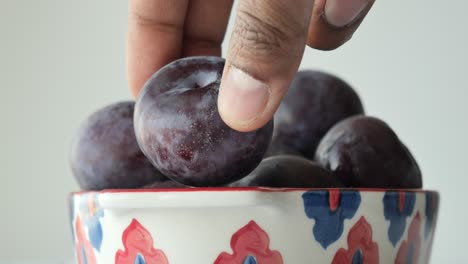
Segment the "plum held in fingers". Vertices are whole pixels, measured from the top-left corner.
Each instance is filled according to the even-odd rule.
[[[230,185],[233,187],[257,186],[262,187],[287,188],[335,188],[343,186],[339,180],[327,170],[321,167],[316,163],[299,156],[284,155],[265,158],[254,171],[253,171],[247,176],[236,182]]]
[[[227,184],[245,176],[257,166],[263,157],[271,140],[273,125],[273,120],[256,131],[244,133],[233,130],[223,122],[218,112],[217,103],[218,92],[224,63],[223,59],[216,57],[192,57],[178,60],[164,67],[154,74],[145,85],[137,101],[135,113],[135,131],[138,142],[142,150],[150,160],[163,174],[176,181],[189,186],[217,186]]]
[[[317,150],[316,159],[321,165],[328,169],[342,181],[347,187],[382,188],[422,188],[422,176],[418,165],[412,155],[390,127],[384,122],[374,117],[356,116],[342,121],[329,130],[325,137],[322,140]]]
[[[313,159],[317,147],[321,139],[332,126],[341,120],[354,115],[363,114],[364,110],[359,97],[352,87],[336,76],[326,73],[318,71],[306,70],[297,73],[283,101],[275,114],[275,125],[272,143],[267,155],[271,156],[285,154],[293,154],[296,152],[309,159]]]
[[[134,133],[133,122],[134,102],[129,101],[116,103],[103,108],[97,111],[87,118],[81,125],[72,143],[70,158],[70,164],[74,175],[81,188],[85,190],[96,190],[118,188],[137,188],[156,181],[167,180],[149,161],[140,150]]]

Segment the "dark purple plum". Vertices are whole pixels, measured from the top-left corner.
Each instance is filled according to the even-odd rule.
[[[97,111],[88,117],[81,125],[72,143],[70,158],[70,164],[74,175],[81,188],[85,190],[95,190],[119,188],[138,188],[150,183],[163,180],[167,180],[149,161],[140,150],[135,137],[133,122],[134,102],[120,102],[105,107]]]
[[[330,128],[336,123],[343,119],[354,115],[363,114],[364,110],[359,97],[352,87],[336,76],[326,73],[318,71],[306,70],[308,71],[299,71],[296,75],[283,101],[275,114],[275,125],[272,143],[270,148],[267,153],[267,156],[271,156],[283,154],[299,154],[309,159],[313,159],[317,147],[321,139]]]
[[[264,159],[255,170],[252,171],[249,175],[230,185],[230,186],[235,187],[256,186],[263,187],[286,188],[327,188],[344,187],[339,180],[327,170],[321,167],[316,163],[299,156],[287,155],[281,155]]]
[[[279,156],[282,155],[292,155],[296,156],[303,157],[302,153],[292,147],[280,142],[277,140],[272,140],[269,147],[266,152],[265,157]]]
[[[172,180],[168,180],[164,181],[159,181],[143,186],[142,189],[159,189],[178,188],[192,188],[189,186],[187,186]]]
[[[391,128],[383,121],[373,117],[361,116],[356,116],[343,120],[330,129],[321,142],[317,150],[316,159],[321,165],[328,169],[335,175],[348,187],[379,188],[422,188],[422,178],[420,169],[416,161],[405,145],[401,141]]]
[[[224,123],[219,115],[217,107],[217,99],[221,76],[225,60],[217,57],[192,57],[178,60],[167,65],[154,74],[146,83],[137,101],[134,119],[136,136],[141,149],[150,160],[154,166],[171,179],[189,186],[217,186],[227,184],[245,176],[257,166],[263,157],[271,139],[273,127],[273,121],[268,122],[264,127],[252,132],[244,133],[233,130]]]

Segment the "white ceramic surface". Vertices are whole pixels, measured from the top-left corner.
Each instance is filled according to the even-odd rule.
[[[70,205],[77,263],[106,263],[203,264],[207,263],[226,264],[259,264],[360,263],[428,263],[437,216],[438,194],[434,192],[416,191],[354,190],[260,189],[256,188],[210,189],[135,190],[72,193]]]

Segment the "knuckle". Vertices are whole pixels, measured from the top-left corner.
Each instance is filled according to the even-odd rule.
[[[281,48],[282,43],[281,42],[287,39],[287,34],[274,26],[267,23],[249,12],[245,11],[240,11],[238,17],[235,29],[235,33],[242,39],[249,43],[255,44],[259,48],[265,48],[270,49]]]
[[[257,15],[252,11],[241,9],[238,12],[237,17],[233,31],[233,38],[235,41],[232,48],[239,53],[236,55],[245,54],[245,56],[253,56],[267,60],[272,59],[277,56],[282,56],[295,55],[299,42],[303,39],[302,47],[305,42],[305,31],[302,26],[290,21],[283,23],[284,19],[277,19],[273,16],[273,21],[279,21],[274,23],[261,18],[266,16]]]
[[[130,10],[129,15],[129,22],[136,24],[137,26],[154,28],[160,31],[165,32],[174,32],[181,31],[183,27],[181,23],[168,19],[161,18],[151,15],[133,10]]]

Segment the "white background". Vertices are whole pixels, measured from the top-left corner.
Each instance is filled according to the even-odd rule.
[[[27,261],[54,263],[71,258],[73,254],[67,212],[67,193],[78,189],[69,169],[67,158],[70,140],[79,123],[92,111],[111,102],[130,98],[126,82],[125,69],[126,1],[56,0],[0,0],[0,216],[0,259],[8,263]],[[351,41],[338,50],[330,52],[307,50],[301,67],[327,70],[344,78],[360,93],[368,113],[386,120],[413,152],[423,170],[425,188],[440,191],[442,200],[440,215],[433,252],[433,263],[458,263],[468,260],[468,251],[464,246],[468,232],[465,225],[468,214],[465,198],[467,181],[468,119],[468,90],[467,67],[468,57],[467,16],[468,2],[460,0],[446,2],[433,0],[393,1],[378,1]]]

